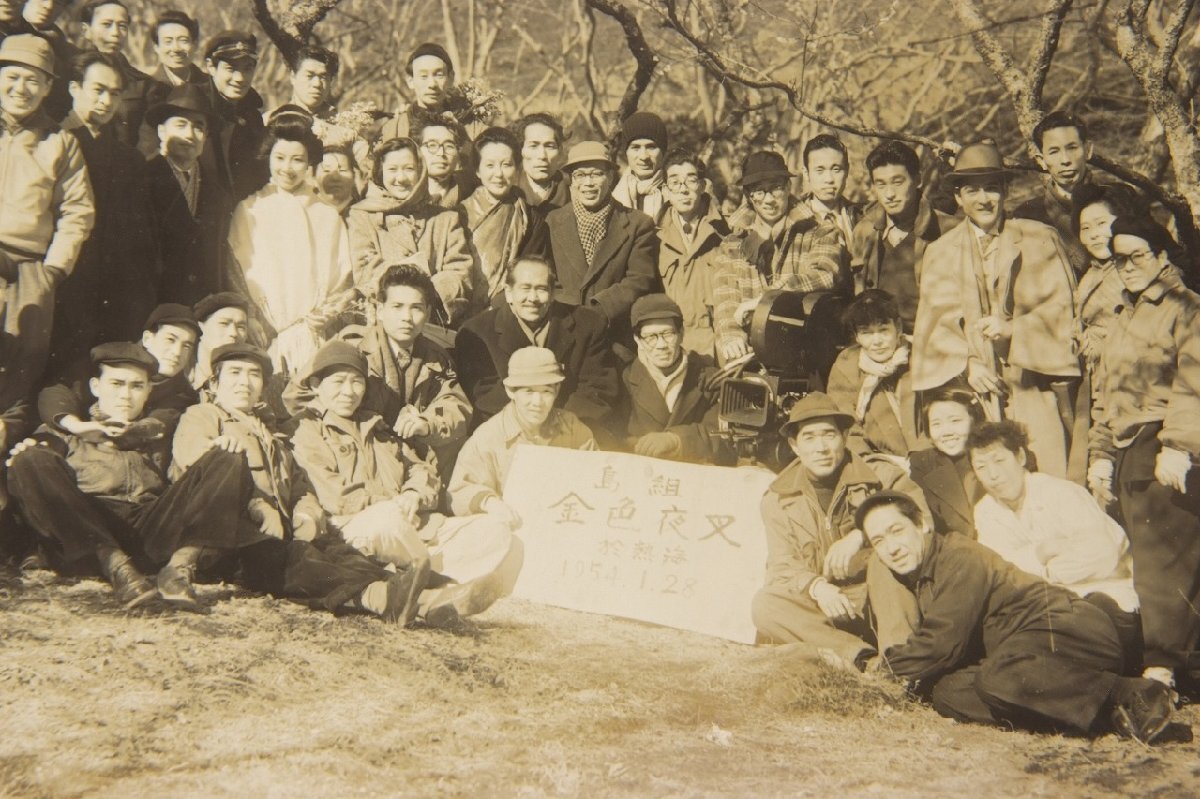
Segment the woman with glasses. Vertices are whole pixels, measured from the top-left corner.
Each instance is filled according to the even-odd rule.
[[[502,293],[511,266],[522,252],[530,231],[530,211],[516,182],[521,165],[521,147],[515,135],[505,128],[491,127],[483,131],[474,143],[476,158],[476,175],[480,183],[479,187],[459,205],[469,236],[469,241],[477,269],[473,279],[473,297],[470,315],[486,310],[494,297]]]
[[[384,142],[376,149],[372,178],[365,198],[352,206],[348,218],[349,236],[353,263],[354,285],[364,297],[374,296],[381,276],[391,265],[412,264],[430,275],[453,324],[459,321],[471,297],[473,263],[459,215],[435,206],[429,198],[425,168],[420,155],[420,147],[413,139],[399,138]]]
[[[1179,249],[1165,229],[1147,217],[1120,217],[1111,224],[1113,265],[1124,287],[1121,304],[1103,347],[1090,450],[1089,486],[1103,505],[1115,498],[1131,544],[1135,588],[1140,599],[1145,643],[1145,676],[1172,685],[1174,678],[1191,681],[1193,688],[1200,677],[1200,508],[1200,474],[1192,465],[1200,450],[1200,296],[1185,287],[1171,261]]]

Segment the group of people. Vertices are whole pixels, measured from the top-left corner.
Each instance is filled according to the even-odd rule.
[[[1191,464],[1200,450],[1200,298],[1183,284],[1184,253],[1137,192],[1094,173],[1086,124],[1067,113],[1048,114],[1034,133],[1045,185],[1029,203],[1006,207],[1012,175],[991,141],[964,146],[946,175],[923,186],[920,156],[902,142],[883,141],[865,159],[872,203],[864,208],[845,197],[851,158],[837,135],[817,134],[804,145],[799,176],[776,151],[753,151],[742,162],[739,206],[725,214],[698,154],[671,147],[663,118],[640,110],[621,122],[618,159],[602,141],[568,142],[560,120],[541,112],[473,135],[444,107],[455,77],[451,58],[438,44],[421,44],[404,62],[412,102],[371,131],[342,135],[331,104],[339,59],[315,45],[294,54],[290,101],[267,114],[253,84],[259,45],[246,31],[213,35],[196,66],[197,23],[181,11],[164,12],[153,24],[158,70],[142,74],[125,57],[130,15],[122,0],[91,0],[78,9],[82,49],[56,26],[67,2],[0,2],[0,267],[5,311],[0,349],[0,434],[6,455],[0,530],[11,553],[65,574],[101,574],[126,608],[156,600],[198,611],[197,573],[336,611],[358,609],[401,623],[452,626],[512,591],[523,560],[519,512],[504,501],[504,485],[517,445],[623,450],[645,456],[731,466],[737,459],[719,420],[721,384],[755,362],[746,325],[769,290],[842,296],[848,345],[789,412],[781,433],[795,455],[763,497],[768,577],[751,610],[763,641],[812,643],[848,667],[890,669],[953,718],[1155,739],[1168,723],[1176,689],[1191,689],[1200,675],[1200,487]]]

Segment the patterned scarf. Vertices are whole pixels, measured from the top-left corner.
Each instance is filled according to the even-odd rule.
[[[856,419],[861,422],[865,420],[871,400],[883,381],[900,372],[908,363],[910,350],[907,343],[901,343],[887,363],[879,363],[871,359],[865,350],[860,351],[858,367],[864,374],[864,379],[858,395],[855,412]],[[900,416],[899,404],[893,392],[889,392],[888,400],[897,416]]]
[[[592,266],[598,244],[605,237],[613,210],[613,203],[610,198],[602,208],[596,211],[589,211],[578,201],[572,197],[572,204],[577,223],[581,243],[587,265]]]

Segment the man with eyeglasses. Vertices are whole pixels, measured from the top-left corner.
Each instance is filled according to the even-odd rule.
[[[752,152],[743,162],[741,183],[747,202],[729,221],[734,233],[723,244],[714,272],[715,324],[718,354],[724,363],[742,358],[751,352],[743,324],[761,295],[771,289],[805,292],[837,290],[851,291],[848,248],[849,232],[842,229],[858,217],[840,197],[845,181],[845,147],[833,136],[818,136],[809,141],[804,150],[805,172],[814,193],[799,199],[789,194],[789,182],[794,177],[780,154],[768,151]]]
[[[659,242],[653,221],[641,212],[626,208],[611,198],[617,168],[603,142],[587,141],[571,146],[564,169],[571,179],[571,204],[551,212],[547,217],[552,262],[558,283],[556,298],[570,305],[585,305],[598,311],[607,321],[610,340],[625,348],[630,337],[629,312],[636,298],[662,289],[657,270]]]
[[[605,323],[598,313],[586,307],[573,307],[552,299],[554,278],[550,264],[538,256],[519,257],[507,276],[503,302],[464,323],[456,338],[455,356],[459,377],[473,405],[473,428],[501,411],[510,401],[503,383],[511,356],[522,347],[537,346],[549,349],[563,366],[564,378],[556,396],[556,405],[570,411],[595,431],[602,431],[618,401],[618,377],[605,331]]]
[[[664,206],[656,219],[661,243],[658,266],[666,295],[679,305],[683,316],[683,347],[713,358],[716,354],[715,334],[713,324],[714,309],[713,278],[714,264],[721,242],[731,233],[713,197],[705,191],[705,164],[690,151],[679,149],[669,152],[665,160]]]
[[[717,435],[720,383],[712,360],[682,347],[684,319],[680,307],[665,294],[652,294],[637,299],[631,311],[631,323],[635,333],[637,357],[622,373],[623,400],[620,417],[623,424],[624,447],[637,454],[651,457],[692,462],[732,462],[732,453]]]
[[[414,115],[413,122],[416,139],[420,146],[421,156],[428,175],[428,192],[432,202],[443,209],[452,210],[473,191],[474,186],[466,172],[461,169],[461,148],[466,134],[458,124],[440,117],[429,116],[419,113]]]

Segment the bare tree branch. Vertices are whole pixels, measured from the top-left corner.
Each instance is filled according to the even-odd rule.
[[[790,106],[804,117],[825,126],[857,135],[868,137],[892,139],[926,146],[937,152],[941,152],[942,144],[923,136],[864,125],[843,119],[835,119],[812,108],[805,103],[795,86],[765,77],[753,77],[737,70],[721,55],[697,36],[680,20],[676,0],[664,0],[664,13],[667,27],[682,37],[698,54],[708,70],[720,79],[758,90],[780,92],[787,100]]]
[[[659,58],[647,41],[636,16],[627,8],[619,3],[608,0],[585,0],[588,6],[620,23],[627,45],[637,64],[635,71],[618,106],[616,114],[618,120],[623,120],[637,110],[640,99],[649,85],[659,62]]]
[[[1163,43],[1160,47],[1159,58],[1159,69],[1165,81],[1170,74],[1171,68],[1180,44],[1181,38],[1188,18],[1195,5],[1196,0],[1180,0],[1167,23],[1164,33]]]
[[[266,34],[280,51],[289,64],[300,46],[309,41],[313,30],[343,0],[310,0],[304,3],[294,3],[278,17],[270,10],[267,0],[252,0],[254,15]]]
[[[1052,63],[1058,48],[1063,22],[1074,0],[1056,0],[1043,19],[1036,55],[1029,67],[1030,103],[1039,108],[1042,104],[1044,86]]]

